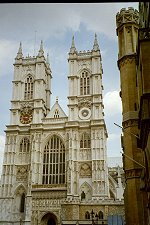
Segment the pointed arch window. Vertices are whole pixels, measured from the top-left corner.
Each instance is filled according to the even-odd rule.
[[[30,143],[29,138],[25,137],[21,140],[20,145],[20,151],[21,153],[25,153],[29,152],[30,147]]]
[[[24,212],[25,208],[25,195],[24,192],[21,196],[20,207],[20,212]]]
[[[103,212],[101,211],[98,212],[98,217],[99,219],[103,219],[104,215],[103,217]]]
[[[90,219],[90,213],[87,211],[85,214],[85,219]]]
[[[50,139],[45,146],[44,150],[43,163],[43,178],[42,183],[45,184],[64,184],[65,182],[65,147],[62,141],[58,136],[54,135],[50,138]]]
[[[83,71],[81,74],[80,79],[80,95],[89,95],[90,93],[90,75],[87,71]]]
[[[82,149],[86,149],[91,147],[91,142],[90,137],[87,133],[83,133],[80,141],[80,148]]]
[[[27,100],[33,99],[33,77],[30,75],[28,75],[27,79],[26,77],[25,86],[24,99]]]
[[[82,191],[81,196],[81,200],[85,199],[86,196],[84,191]]]

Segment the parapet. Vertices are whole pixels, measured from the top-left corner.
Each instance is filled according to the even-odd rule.
[[[137,10],[132,7],[128,7],[128,9],[124,8],[121,9],[120,12],[117,13],[116,18],[116,22],[117,28],[126,23],[132,23],[139,24],[139,14],[138,10]]]

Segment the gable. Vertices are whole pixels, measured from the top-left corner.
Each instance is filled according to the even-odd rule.
[[[59,118],[62,118],[67,117],[67,116],[57,101],[56,102],[55,104],[54,104],[46,118],[57,118],[55,119]]]

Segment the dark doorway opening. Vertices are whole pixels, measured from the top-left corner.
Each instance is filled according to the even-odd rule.
[[[55,218],[49,218],[47,224],[48,225],[56,225],[56,223],[54,219]]]

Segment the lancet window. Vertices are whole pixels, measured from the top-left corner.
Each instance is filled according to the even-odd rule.
[[[85,219],[90,219],[90,213],[87,211],[85,214]]]
[[[21,153],[25,153],[29,152],[30,147],[30,143],[29,138],[25,137],[21,140],[20,145],[20,151]]]
[[[33,98],[33,77],[30,75],[28,75],[27,79],[26,77],[25,86],[24,99],[27,100],[29,100]]]
[[[88,72],[87,71],[83,71],[81,74],[80,79],[80,95],[86,95],[90,94],[90,76]]]
[[[25,195],[24,192],[21,196],[20,207],[20,212],[24,212],[25,204]]]
[[[54,118],[59,118],[59,112],[57,108],[54,113]]]
[[[45,184],[61,184],[65,183],[65,147],[62,141],[58,136],[54,135],[50,138],[50,139],[45,146],[44,150],[43,161],[43,178],[42,183]]]
[[[91,147],[91,142],[90,137],[87,133],[83,133],[80,141],[80,149],[86,149]]]
[[[101,211],[98,212],[98,217],[99,219],[103,219],[104,215],[103,217],[103,212]]]

